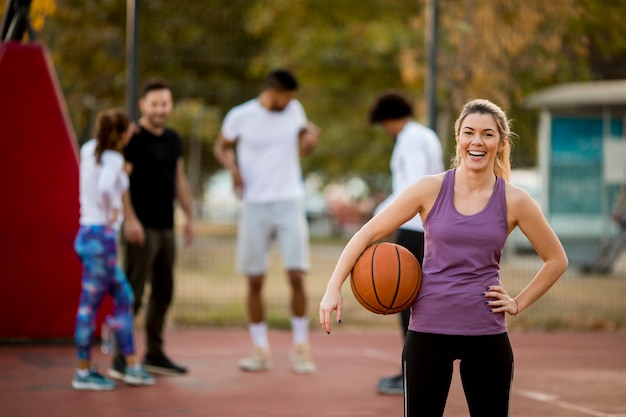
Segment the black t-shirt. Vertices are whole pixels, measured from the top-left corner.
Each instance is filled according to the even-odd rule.
[[[143,226],[156,229],[172,229],[174,220],[174,206],[177,162],[182,153],[182,148],[180,139],[176,132],[168,128],[159,136],[154,135],[142,127],[140,133],[133,135],[124,152],[126,160],[134,165],[130,177],[130,190],[133,206],[137,215]]]

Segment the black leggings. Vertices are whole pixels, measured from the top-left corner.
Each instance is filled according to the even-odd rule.
[[[403,369],[405,381],[405,417],[439,417],[443,415],[452,377],[454,360],[460,360],[460,374],[471,417],[508,417],[510,393],[513,372],[513,355],[507,333],[483,336],[462,336],[433,334],[408,331],[403,352]]]

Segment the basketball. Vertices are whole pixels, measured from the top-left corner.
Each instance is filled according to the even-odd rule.
[[[363,307],[372,312],[384,315],[398,313],[411,306],[417,296],[421,286],[422,274],[420,266],[417,260],[409,250],[397,244],[388,242],[382,242],[371,245],[362,253],[352,269],[350,281],[353,294],[356,299]]]

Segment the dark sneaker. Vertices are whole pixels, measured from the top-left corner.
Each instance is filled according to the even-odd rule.
[[[382,394],[391,395],[403,395],[404,391],[403,380],[403,375],[399,374],[391,377],[385,377],[380,379],[377,387],[377,391]]]
[[[165,356],[158,357],[146,356],[143,363],[146,370],[153,373],[157,374],[168,375],[179,375],[187,373],[187,368],[173,363],[170,359]]]
[[[126,371],[126,362],[124,356],[118,355],[114,357],[111,367],[108,371],[108,376],[120,380],[124,380],[125,375]]]

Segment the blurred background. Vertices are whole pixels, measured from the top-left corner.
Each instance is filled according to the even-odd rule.
[[[626,0],[526,0],[439,0],[434,14],[432,1],[398,0],[134,0],[32,0],[31,17],[38,41],[47,47],[54,63],[79,145],[90,138],[97,112],[110,106],[134,106],[128,103],[128,10],[136,5],[137,81],[156,75],[166,77],[174,87],[175,111],[170,123],[184,139],[186,168],[194,192],[198,222],[198,239],[193,247],[179,250],[176,297],[171,319],[174,325],[245,325],[244,280],[234,269],[234,244],[239,203],[233,194],[229,175],[221,170],[211,152],[224,115],[231,107],[256,96],[267,71],[278,66],[293,69],[302,85],[299,97],[310,119],[320,126],[323,137],[314,155],[302,161],[307,191],[307,214],[311,225],[313,269],[310,274],[310,313],[315,317],[317,304],[342,246],[390,190],[389,159],[393,144],[381,130],[367,124],[367,111],[376,94],[387,88],[401,89],[413,97],[418,120],[435,128],[442,142],[446,161],[454,154],[453,123],[463,103],[478,97],[492,100],[506,110],[518,137],[513,150],[513,182],[527,189],[538,202],[566,246],[572,267],[551,293],[511,325],[527,329],[625,329],[626,263],[623,252],[603,273],[584,270],[605,243],[620,233],[609,214],[626,176]],[[510,238],[503,261],[503,282],[515,294],[532,278],[539,260],[521,232],[516,232]],[[266,291],[273,324],[288,326],[286,287],[276,253]],[[365,313],[347,293],[345,318],[355,324],[397,327],[397,320]],[[428,70],[432,28],[436,30],[436,79]],[[432,122],[427,91],[432,85],[437,108]]]

